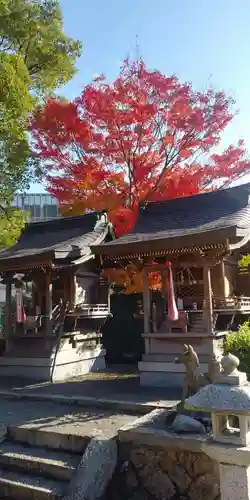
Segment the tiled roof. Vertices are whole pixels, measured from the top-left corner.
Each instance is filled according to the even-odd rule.
[[[140,208],[137,222],[132,232],[109,243],[92,247],[93,253],[118,255],[121,250],[129,255],[131,248],[138,248],[150,243],[163,242],[169,247],[172,243],[176,246],[185,245],[185,241],[203,241],[208,244],[212,233],[214,238],[224,238],[224,242],[227,237],[243,237],[250,229],[250,206],[249,201],[250,183],[235,187],[173,200],[157,202],[150,202]]]
[[[78,258],[86,253],[90,253],[90,246],[96,244],[102,243],[107,235],[109,226],[107,219],[105,214],[94,213],[73,217],[67,217],[46,221],[31,223],[27,224],[18,242],[13,246],[0,253],[0,270],[2,265],[12,261],[44,257],[49,254],[52,259],[64,259],[62,258],[73,259]]]

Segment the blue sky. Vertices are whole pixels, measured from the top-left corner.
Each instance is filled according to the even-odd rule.
[[[175,73],[183,81],[191,81],[196,88],[203,89],[211,84],[218,89],[224,89],[234,97],[239,114],[223,135],[223,146],[236,142],[240,138],[244,138],[250,151],[250,0],[244,0],[107,0],[60,0],[64,18],[65,30],[68,35],[83,42],[83,53],[77,64],[78,74],[60,92],[70,99],[80,94],[82,88],[95,74],[105,73],[110,80],[118,74],[121,61],[128,55],[136,56],[136,40],[138,39],[141,54],[149,68],[158,69],[167,74]],[[33,186],[31,191],[42,190],[42,186]]]

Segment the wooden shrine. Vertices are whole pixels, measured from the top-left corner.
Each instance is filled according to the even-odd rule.
[[[112,240],[112,230],[105,213],[93,213],[80,216],[62,218],[27,224],[17,243],[12,247],[0,253],[0,274],[6,286],[5,331],[5,353],[0,359],[0,375],[21,376],[41,380],[59,380],[105,367],[105,353],[102,347],[100,329],[109,314],[109,300],[108,285],[104,280],[100,280],[100,267],[90,248],[91,244]],[[13,296],[16,303],[13,307]]]
[[[244,290],[238,285],[243,283],[238,277],[238,261],[242,254],[250,253],[250,206],[249,201],[250,183],[236,187],[168,201],[150,202],[141,207],[136,225],[132,232],[116,240],[92,247],[93,254],[101,256],[104,267],[121,267],[129,262],[136,263],[139,271],[143,271],[143,302],[145,353],[139,365],[141,385],[181,385],[183,378],[183,367],[174,363],[175,358],[183,351],[183,344],[191,344],[198,353],[202,371],[206,371],[208,362],[212,354],[219,354],[226,333],[237,325],[241,320],[250,316],[250,287],[249,272],[246,276]],[[168,299],[166,291],[166,280],[169,272],[166,266],[167,262],[171,263],[178,314],[178,320],[172,322],[168,318]],[[161,272],[162,292],[157,300],[152,303],[148,279],[149,274],[156,271]]]

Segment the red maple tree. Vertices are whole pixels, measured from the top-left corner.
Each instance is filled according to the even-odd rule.
[[[117,79],[110,85],[103,76],[98,78],[84,88],[80,96],[72,102],[50,99],[31,124],[33,148],[43,161],[49,191],[57,197],[64,213],[82,213],[88,210],[108,209],[118,235],[130,230],[135,222],[139,201],[167,199],[195,194],[202,191],[228,185],[249,171],[250,161],[246,158],[243,140],[235,146],[231,145],[221,154],[208,154],[219,143],[221,134],[233,117],[231,110],[233,101],[223,93],[209,89],[204,92],[195,92],[190,84],[183,84],[174,76],[168,77],[157,71],[149,71],[142,60],[133,61],[125,60]]]
[[[133,61],[125,60],[121,68],[118,78],[111,84],[103,77],[96,78],[90,85],[85,86],[80,96],[72,102],[58,99],[50,99],[45,106],[36,116],[31,125],[33,149],[42,160],[49,190],[59,200],[62,212],[76,214],[91,210],[108,209],[117,236],[131,229],[135,222],[139,203],[150,200],[170,199],[189,195],[231,184],[249,171],[250,161],[247,157],[243,140],[235,146],[231,145],[220,154],[213,153],[213,148],[219,144],[221,134],[233,118],[232,108],[233,100],[224,93],[209,89],[203,92],[196,92],[189,83],[182,84],[175,75],[168,77],[158,71],[149,71],[142,60]]]

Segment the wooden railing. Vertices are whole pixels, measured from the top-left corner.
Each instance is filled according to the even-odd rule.
[[[45,335],[46,330],[48,325],[48,315],[44,314],[36,315],[30,315],[28,314],[24,323],[24,335],[30,334],[31,336],[36,335],[41,336]],[[51,327],[51,334],[57,335],[59,328],[64,321],[65,313],[67,309],[68,305],[60,302],[52,310],[50,323]]]
[[[238,266],[237,270],[237,274],[240,275],[249,275],[249,266]]]
[[[68,316],[89,317],[98,318],[107,316],[109,313],[109,308],[107,304],[89,304],[81,303],[83,304],[78,304],[74,309],[74,310],[68,312],[67,314]]]
[[[213,297],[213,308],[216,309],[225,309],[246,310],[250,310],[250,297],[226,297],[228,298],[220,297]]]

